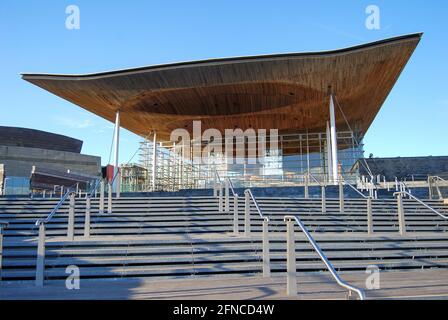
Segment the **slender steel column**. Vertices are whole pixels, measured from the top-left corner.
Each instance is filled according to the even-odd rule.
[[[153,134],[153,150],[152,169],[152,190],[155,191],[156,191],[156,186],[157,168],[157,135],[155,131]]]
[[[328,180],[330,183],[333,179],[332,166],[332,161],[331,142],[331,137],[329,123],[327,120],[326,133],[326,139],[327,165],[328,176]]]
[[[114,145],[115,149],[114,150],[114,175],[115,179],[114,184],[114,188],[116,193],[116,197],[119,198],[120,196],[120,185],[121,179],[119,171],[119,144],[120,122],[120,112],[118,109],[116,112],[115,126]]]
[[[337,184],[338,176],[338,165],[337,144],[337,137],[336,124],[335,115],[334,104],[333,95],[330,95],[330,122],[331,144],[332,164],[332,168],[333,180],[335,185]]]

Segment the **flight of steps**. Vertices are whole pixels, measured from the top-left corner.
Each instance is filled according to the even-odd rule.
[[[47,226],[46,261],[46,280],[62,280],[67,277],[66,266],[75,265],[80,268],[82,279],[130,278],[134,277],[157,278],[220,276],[224,275],[241,276],[257,275],[261,273],[261,222],[252,205],[252,237],[244,237],[244,200],[239,201],[239,236],[233,234],[233,206],[230,213],[219,212],[217,198],[203,197],[148,198],[140,197],[115,199],[113,214],[97,214],[98,198],[92,201],[92,226],[90,239],[83,238],[85,199],[76,199],[76,238],[72,243],[64,238],[66,234],[68,204],[66,203]],[[286,252],[284,215],[298,215],[312,233],[337,270],[351,272],[364,272],[368,266],[375,265],[384,270],[414,270],[428,268],[448,268],[448,223],[427,209],[410,200],[404,200],[408,233],[404,236],[398,235],[398,223],[395,200],[377,200],[373,201],[374,235],[366,235],[366,201],[362,199],[345,199],[344,213],[339,213],[339,202],[335,199],[327,199],[327,212],[322,214],[320,199],[268,198],[258,198],[260,207],[271,220],[270,226],[272,271],[275,275],[285,272]],[[1,198],[0,203],[0,220],[10,221],[10,227],[4,232],[3,281],[12,282],[33,280],[35,273],[37,228],[33,225],[37,219],[46,217],[56,203],[58,199],[11,199]],[[297,227],[297,270],[304,272],[318,272],[326,269]],[[430,205],[444,213],[448,211],[441,201],[426,201]]]

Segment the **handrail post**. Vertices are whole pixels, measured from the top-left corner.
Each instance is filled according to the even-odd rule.
[[[213,197],[217,198],[218,196],[218,190],[216,180],[215,183],[213,185]]]
[[[112,212],[112,184],[110,183],[108,183],[108,214],[111,214]]]
[[[305,181],[304,194],[304,198],[307,199],[309,198],[309,176],[307,173],[305,176]]]
[[[219,212],[222,212],[223,210],[223,192],[222,185],[220,182],[218,185],[218,206]]]
[[[85,214],[84,233],[84,237],[90,237],[90,223],[91,215],[90,217],[91,205],[91,199],[92,198],[88,197],[86,199],[86,209]]]
[[[3,249],[3,226],[4,225],[0,224],[0,282],[2,279],[2,265]]]
[[[236,193],[234,196],[234,209],[233,226],[233,230],[234,234],[238,235],[239,231],[239,220],[238,203],[238,196]]]
[[[372,199],[373,198],[369,197],[367,199],[367,229],[368,235],[374,234],[373,233],[373,225],[372,208]]]
[[[71,193],[70,195],[69,206],[68,220],[67,237],[69,241],[73,241],[74,239],[74,230],[75,210],[75,193]]]
[[[246,190],[245,195],[245,226],[244,233],[246,237],[250,236],[251,232],[251,226],[250,207],[250,195]]]
[[[322,213],[326,213],[326,191],[325,186],[322,186],[321,189],[321,199],[322,209]]]
[[[104,180],[101,180],[100,187],[100,191],[99,208],[99,213],[102,214],[104,213],[104,199],[105,185]]]
[[[225,179],[224,183],[225,199],[225,205],[224,209],[226,213],[230,212],[230,208],[229,189],[229,183],[228,179]]]
[[[270,250],[269,245],[270,247],[269,240],[269,229],[268,231],[269,225],[269,220],[264,218],[263,223],[263,273],[263,277],[269,277],[271,276],[270,263]]]
[[[296,266],[295,238],[294,229],[294,221],[290,219],[286,220],[287,228],[287,296],[293,296],[297,295],[297,279],[296,275],[297,271]]]
[[[44,223],[41,223],[39,226],[38,246],[37,251],[36,270],[35,281],[35,285],[39,287],[42,287],[44,282],[45,260],[45,237],[46,239],[45,230],[46,227]]]
[[[399,231],[400,235],[405,235],[406,231],[405,222],[404,209],[403,204],[403,200],[402,193],[398,192],[400,193],[395,194],[397,195],[397,208],[399,227]]]
[[[344,188],[344,184],[342,180],[343,179],[339,179],[339,199],[340,209],[340,213],[343,213],[344,211],[344,191],[343,186]]]

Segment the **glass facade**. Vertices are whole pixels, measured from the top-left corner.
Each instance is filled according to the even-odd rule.
[[[4,183],[4,194],[7,195],[28,195],[30,192],[30,178],[28,177],[20,177],[10,176],[5,178]]]
[[[151,142],[145,141],[141,142],[139,169],[134,171],[138,176],[133,177],[129,171],[122,180],[122,190],[149,191],[157,190],[162,191],[175,191],[183,189],[191,189],[212,188],[216,178],[216,173],[221,177],[230,177],[236,187],[293,186],[299,186],[305,184],[305,176],[308,172],[321,182],[328,182],[331,170],[328,161],[327,137],[325,133],[297,133],[297,134],[278,135],[277,149],[270,149],[270,142],[266,144],[266,148],[263,158],[258,151],[251,154],[258,154],[257,159],[249,158],[251,148],[246,140],[244,158],[236,157],[236,152],[232,155],[236,158],[230,159],[225,156],[225,152],[211,152],[204,157],[206,142],[201,144],[202,160],[198,163],[194,163],[192,155],[194,146],[190,146],[190,152],[171,142],[159,142],[154,156],[153,152],[154,148]],[[363,143],[358,143],[352,131],[340,131],[337,135],[339,169],[346,180],[355,182],[358,175],[350,170],[359,158],[363,158]],[[156,160],[155,172],[153,174],[153,164]]]

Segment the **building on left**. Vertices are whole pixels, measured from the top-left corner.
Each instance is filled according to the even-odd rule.
[[[62,135],[26,128],[0,126],[0,195],[27,195],[31,193],[37,193],[58,194],[68,187],[73,187],[80,191],[85,191],[90,187],[91,183],[101,176],[101,157],[81,154],[83,141]]]

